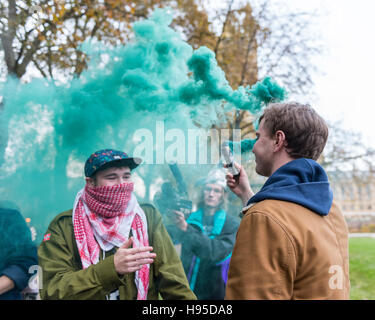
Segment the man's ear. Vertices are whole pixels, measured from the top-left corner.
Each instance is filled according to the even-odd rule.
[[[87,184],[92,187],[96,186],[95,185],[95,182],[93,178],[89,177],[86,177],[85,179]]]
[[[280,151],[282,148],[287,146],[287,142],[285,137],[285,133],[283,131],[279,130],[275,133],[274,147],[274,151]]]

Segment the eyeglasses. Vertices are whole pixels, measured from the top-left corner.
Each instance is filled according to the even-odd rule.
[[[212,191],[217,194],[218,194],[222,193],[222,189],[220,188],[216,188],[206,187],[202,190],[205,192],[210,193]]]

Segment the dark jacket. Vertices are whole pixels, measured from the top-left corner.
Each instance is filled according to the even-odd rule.
[[[114,266],[114,254],[115,249],[105,253],[105,259],[102,259],[104,253],[100,251],[100,262],[83,270],[73,230],[72,215],[72,209],[57,216],[51,223],[46,233],[45,239],[39,247],[38,253],[43,276],[43,287],[40,292],[42,299],[75,299],[79,300],[96,299],[105,299],[112,291],[119,290],[119,300],[131,300],[137,298],[137,289],[135,283],[135,273],[118,276]],[[148,300],[158,299],[159,295],[164,299],[196,299],[187,282],[182,265],[169,236],[162,222],[160,213],[151,205],[140,205],[146,216],[148,228],[149,245],[153,247],[153,252],[157,255],[150,267]]]
[[[348,229],[341,211],[332,200],[332,194],[325,171],[315,161],[308,159],[296,159],[279,168],[267,181],[261,190],[249,202],[249,206],[243,209],[244,215],[238,231],[229,270],[228,282],[226,290],[226,299],[349,299],[350,284],[349,277]]]
[[[15,283],[15,287],[11,290],[1,295],[0,296],[0,300],[12,300],[21,299],[21,291],[27,287],[29,279],[33,273],[29,273],[29,268],[34,265],[38,265],[37,254],[37,249],[31,239],[31,234],[30,230],[27,226],[25,221],[21,214],[16,210],[0,208],[0,276],[4,275],[11,279]]]
[[[191,288],[197,296],[199,300],[219,300],[224,299],[227,277],[227,273],[232,252],[239,223],[239,219],[228,214],[222,210],[216,212],[214,216],[210,217],[204,217],[202,209],[192,213],[187,220],[188,227],[186,232],[180,231],[172,233],[174,237],[178,239],[176,242],[181,242],[182,246],[181,253],[181,259]]]

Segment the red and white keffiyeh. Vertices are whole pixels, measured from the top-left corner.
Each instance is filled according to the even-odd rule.
[[[133,247],[148,246],[147,220],[145,215],[132,191],[134,187],[134,183],[124,183],[116,186],[110,186],[90,187],[87,183],[84,189],[78,192],[75,201],[73,211],[73,221],[74,233],[83,268],[84,269],[93,264],[98,263],[100,248],[105,251],[111,250],[114,246],[119,247],[127,240],[131,229],[133,236]],[[149,265],[147,264],[135,273],[135,281],[138,291],[137,300],[145,300],[147,296],[149,280]]]

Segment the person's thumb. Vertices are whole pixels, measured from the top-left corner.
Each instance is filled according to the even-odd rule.
[[[239,172],[242,170],[242,166],[236,162],[233,162],[233,164],[235,167],[236,168],[237,168]]]
[[[129,238],[122,244],[121,248],[126,249],[130,247],[131,247],[132,241],[133,243],[133,238],[131,237]]]

